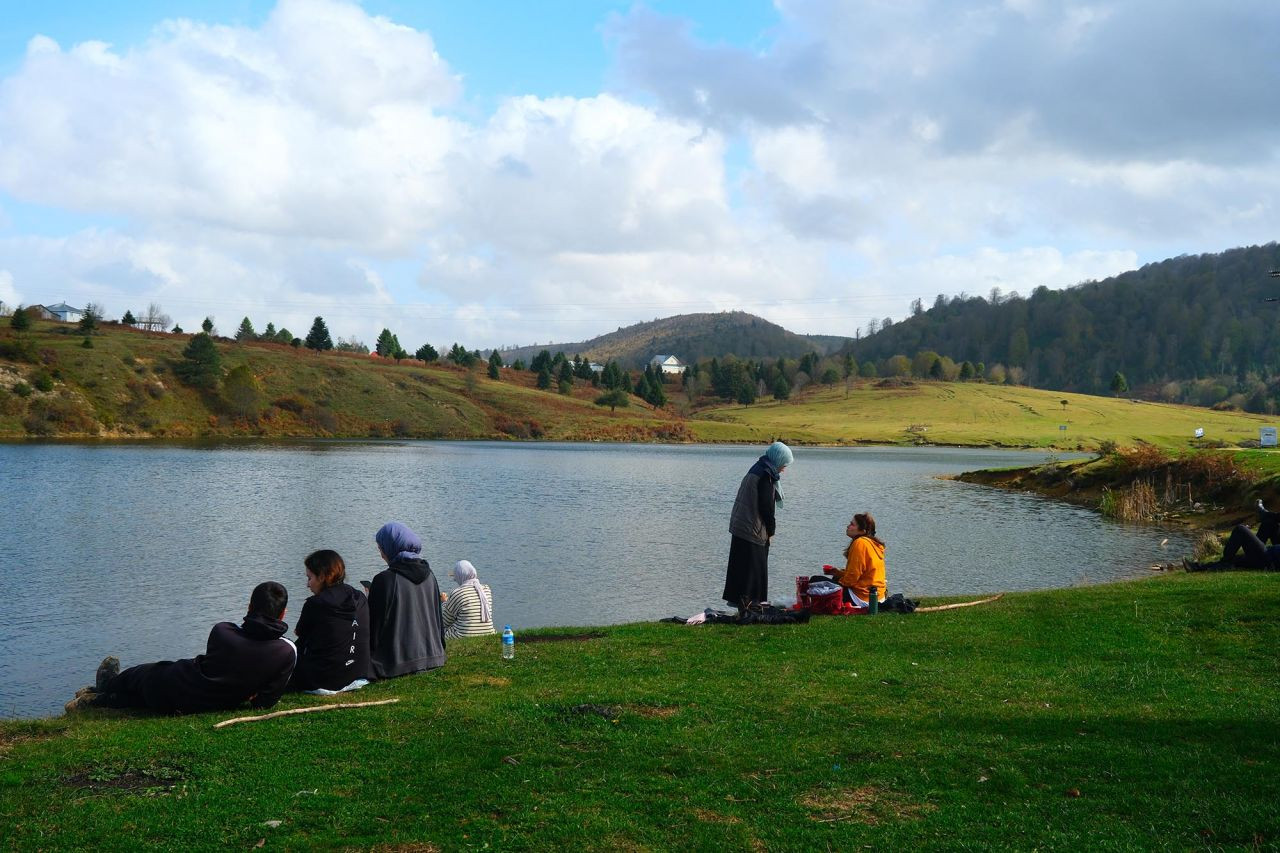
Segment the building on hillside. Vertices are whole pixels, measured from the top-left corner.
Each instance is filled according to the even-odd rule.
[[[64,303],[59,303],[55,305],[45,306],[38,306],[43,313],[41,316],[46,319],[52,319],[64,322],[78,322],[83,316],[85,312],[81,309],[75,308]]]
[[[649,362],[650,366],[660,369],[665,374],[679,374],[683,373],[685,366],[675,355],[655,355]]]
[[[589,367],[593,373],[599,374],[603,372],[604,365],[593,361],[588,363]]]

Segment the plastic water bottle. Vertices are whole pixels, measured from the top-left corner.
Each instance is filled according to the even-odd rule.
[[[501,643],[502,641],[502,658],[505,660],[510,660],[514,658],[514,651],[515,637],[509,625],[505,625],[502,634]]]

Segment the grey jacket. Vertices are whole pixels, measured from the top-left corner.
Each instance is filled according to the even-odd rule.
[[[731,514],[730,523],[730,535],[761,545],[767,545],[776,528],[776,495],[775,484],[779,478],[777,470],[767,458],[762,456],[752,467],[741,481]]]
[[[390,563],[387,569],[374,577],[369,597],[370,640],[374,676],[381,679],[437,668],[445,663],[446,657],[439,587],[426,560],[397,559]]]

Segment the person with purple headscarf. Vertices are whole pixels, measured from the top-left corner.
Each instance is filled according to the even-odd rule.
[[[438,668],[446,662],[445,644],[439,587],[426,559],[421,556],[422,544],[420,537],[404,524],[389,521],[374,534],[380,555],[388,567],[374,577],[369,592],[370,639],[373,670],[376,677],[382,679]]]

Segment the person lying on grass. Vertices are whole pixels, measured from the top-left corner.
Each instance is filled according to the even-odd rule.
[[[854,515],[846,530],[846,535],[852,539],[844,551],[846,566],[843,570],[829,565],[823,567],[824,573],[831,574],[834,581],[844,588],[845,601],[856,607],[868,607],[871,587],[875,587],[878,601],[883,602],[887,596],[887,587],[885,563],[885,543],[877,538],[875,519],[868,513],[859,513]]]
[[[1245,525],[1237,525],[1233,528],[1225,545],[1221,559],[1211,562],[1196,562],[1184,558],[1184,566],[1187,571],[1224,571],[1238,568],[1274,571],[1280,569],[1280,514],[1268,511],[1260,499],[1257,504],[1259,526],[1256,534]],[[1278,544],[1266,545],[1268,541]]]
[[[106,657],[98,668],[94,687],[83,688],[65,707],[70,712],[88,707],[143,708],[164,713],[188,713],[232,709],[247,702],[257,709],[273,707],[285,690],[297,659],[296,646],[284,636],[288,628],[284,620],[288,599],[287,590],[277,582],[263,582],[252,591],[247,614],[240,625],[223,621],[212,627],[204,654],[188,659],[141,664],[120,672],[118,658]]]

